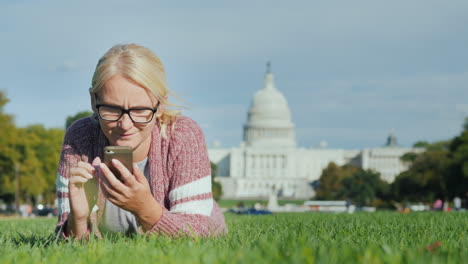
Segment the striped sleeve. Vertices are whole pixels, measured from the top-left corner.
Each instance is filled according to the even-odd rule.
[[[170,207],[172,212],[176,213],[197,214],[208,216],[210,217],[213,206],[213,199],[211,191],[211,177],[212,176],[208,175],[194,181],[178,187],[173,190],[169,193],[169,199],[171,203]]]
[[[56,192],[58,203],[58,222],[55,229],[56,236],[64,238],[66,237],[65,228],[70,210],[69,194],[68,190],[69,178],[69,169],[77,165],[82,158],[80,152],[76,146],[76,140],[82,138],[83,129],[81,128],[86,124],[84,119],[78,121],[67,130],[62,147],[56,181]]]
[[[68,187],[69,179],[68,171],[71,163],[77,163],[80,159],[74,155],[70,153],[72,150],[71,146],[64,144],[62,150],[56,182],[56,188],[58,204],[58,222],[55,231],[56,235],[60,235],[61,237],[65,237],[65,225],[69,215],[70,211],[70,207]]]
[[[171,188],[168,195],[170,204],[168,208],[163,208],[163,213],[161,218],[149,232],[162,232],[168,234],[176,234],[185,233],[191,235],[213,236],[218,235],[226,231],[224,217],[217,206],[213,198],[211,187],[211,168],[207,152],[204,136],[200,127],[191,119],[176,123],[176,133],[173,137],[172,141],[172,155],[169,156],[173,163],[172,175],[170,175],[170,184]]]

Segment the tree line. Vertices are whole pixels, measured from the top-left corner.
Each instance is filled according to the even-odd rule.
[[[366,170],[349,165],[339,166],[331,162],[322,172],[316,191],[316,199],[323,200],[350,200],[360,206],[368,205],[389,207],[398,202],[417,202],[430,203],[436,199],[451,200],[455,197],[467,198],[468,194],[468,118],[467,116],[461,134],[449,140],[430,143],[422,141],[415,143],[413,147],[424,147],[425,151],[418,154],[410,152],[402,156],[401,161],[409,163],[409,168],[398,175],[391,184],[381,179],[380,173],[370,170]]]
[[[45,202],[52,203],[55,197],[55,183],[57,172],[57,167],[64,133],[64,129],[56,128],[46,128],[40,124],[31,125],[26,127],[17,127],[14,122],[14,116],[8,114],[4,112],[4,107],[9,101],[5,94],[0,91],[0,130],[2,134],[0,138],[0,198],[9,204],[15,200],[15,192],[18,191],[21,202],[35,203],[38,198],[42,196]]]

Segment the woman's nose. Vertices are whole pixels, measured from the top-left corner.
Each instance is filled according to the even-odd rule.
[[[133,127],[133,122],[130,117],[129,114],[126,113],[125,112],[119,121],[119,125],[123,130],[127,130]]]

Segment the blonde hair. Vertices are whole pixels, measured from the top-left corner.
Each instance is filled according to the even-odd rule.
[[[164,105],[164,110],[158,119],[160,126],[160,132],[163,137],[166,137],[166,129],[169,124],[174,124],[176,120],[180,115],[180,110],[168,110],[166,106],[179,106],[168,102],[167,98],[169,94],[174,95],[172,91],[168,88],[166,81],[166,76],[164,67],[159,57],[147,48],[134,44],[126,44],[122,45],[115,45],[101,57],[97,64],[92,80],[92,87],[90,88],[92,109],[96,114],[94,94],[98,93],[109,79],[118,74],[123,76],[128,79],[149,90],[158,100],[160,105]]]

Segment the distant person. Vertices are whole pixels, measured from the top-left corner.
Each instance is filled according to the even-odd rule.
[[[451,211],[451,207],[449,205],[449,201],[443,201],[443,211],[445,212],[449,212]]]
[[[461,198],[457,196],[457,198],[456,196],[453,200],[454,206],[454,210],[456,211],[460,211],[461,209],[461,202],[462,204]]]
[[[438,199],[434,202],[433,209],[437,211],[442,211],[443,207],[443,201],[441,199]]]
[[[26,209],[27,205],[25,204],[21,204],[19,207],[19,211],[22,218],[24,218],[28,217],[27,211],[27,207]]]
[[[167,86],[165,71],[160,59],[147,48],[134,44],[113,46],[98,62],[93,76],[90,91],[91,105],[94,112],[93,116],[78,120],[67,130],[62,149],[57,178],[57,194],[59,202],[59,215],[56,230],[58,236],[79,238],[88,237],[91,232],[100,236],[100,229],[112,232],[150,234],[195,234],[203,236],[212,236],[221,234],[227,231],[223,215],[213,198],[211,190],[211,169],[203,133],[199,125],[190,118],[180,115],[179,111],[168,109],[170,92]],[[110,146],[130,146],[133,150],[133,174],[118,161],[112,162],[122,174],[123,181],[118,180],[103,162],[103,147]]]
[[[28,204],[26,206],[26,213],[28,216],[32,216],[33,212],[33,208],[32,205]]]

